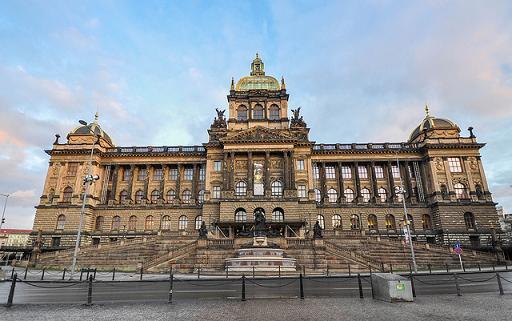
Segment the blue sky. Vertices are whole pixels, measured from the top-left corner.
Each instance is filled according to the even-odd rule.
[[[215,108],[225,107],[231,77],[239,78],[248,74],[255,52],[259,52],[265,63],[267,74],[285,77],[292,107],[301,106],[313,140],[329,143],[404,141],[424,116],[423,106],[428,102],[432,115],[452,119],[467,134],[466,127],[473,126],[479,141],[489,143],[482,151],[486,172],[495,200],[505,207],[506,212],[512,212],[512,149],[509,142],[512,132],[512,2],[506,1],[252,1],[1,1],[0,7],[0,192],[13,194],[9,201],[6,227],[30,228],[46,174],[48,157],[42,150],[51,147],[56,132],[64,136],[82,119],[92,120],[95,112],[99,109],[101,124],[118,145],[162,145],[199,144],[207,140],[206,130],[215,115]]]

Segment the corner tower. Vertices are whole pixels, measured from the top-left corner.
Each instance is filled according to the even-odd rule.
[[[249,76],[242,77],[236,84],[232,78],[230,92],[227,97],[229,105],[229,109],[228,130],[241,130],[259,126],[275,129],[286,129],[289,127],[288,110],[288,100],[289,96],[287,93],[284,78],[282,78],[281,83],[274,77],[265,75],[264,64],[257,53],[251,65],[251,71]]]

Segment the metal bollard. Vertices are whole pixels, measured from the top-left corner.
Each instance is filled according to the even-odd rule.
[[[66,268],[63,269],[62,280],[66,279],[65,278],[65,276],[67,269]]]
[[[369,271],[371,277],[372,272],[372,268],[370,264],[369,267]]]
[[[116,270],[114,266],[113,270],[112,279],[113,282],[115,279],[115,274]]]
[[[415,287],[414,282],[414,278],[411,270],[410,274],[411,288],[411,290],[414,298],[415,297],[416,297]]]
[[[370,277],[370,281],[371,291],[372,299],[375,299],[374,291],[373,282],[373,278],[371,274]]]
[[[83,277],[83,268],[81,268],[80,271],[80,281],[82,281]]]
[[[384,264],[385,263],[381,262],[381,272],[385,272],[385,269]]]
[[[173,279],[172,268],[171,268],[169,284],[169,290],[168,299],[168,303],[172,303],[173,287]]]
[[[501,278],[498,272],[496,272],[496,276],[498,284],[499,290],[500,295],[504,295],[504,292],[501,280]]]
[[[41,280],[44,280],[45,269],[47,268],[43,268],[41,278]]]
[[[95,280],[96,278],[97,268],[94,269],[93,279]]]
[[[15,269],[13,266],[11,273],[11,279],[13,279],[15,273]]]
[[[492,268],[493,266],[493,271],[495,271],[495,264],[493,262]]]
[[[303,277],[301,273],[299,277],[300,285],[300,299],[304,300],[304,294],[303,281]]]
[[[93,278],[91,275],[88,279],[88,287],[87,304],[85,305],[89,306],[92,305],[92,286]]]
[[[24,280],[26,280],[27,276],[28,268],[28,263],[25,269],[24,276]]]
[[[348,271],[350,277],[351,275],[351,266],[349,262],[348,264]]]
[[[245,279],[245,275],[242,275],[242,301],[246,301],[246,292]]]
[[[303,266],[303,274],[305,277],[306,273],[306,268],[304,264]]]
[[[429,274],[432,274],[431,264],[430,263],[428,264]]]
[[[449,271],[449,269],[448,264],[445,264],[447,274]]]
[[[225,273],[226,271],[226,280],[229,276],[229,266],[227,266],[226,269]]]
[[[505,261],[505,270],[508,271],[508,264],[506,260]]]
[[[326,273],[328,277],[329,275],[329,267],[327,264],[327,268]]]
[[[453,273],[453,274],[455,281],[456,288],[457,294],[457,296],[461,296],[461,292],[458,280],[458,277],[456,273]]]
[[[362,299],[364,298],[362,285],[360,275],[360,273],[358,273],[357,276],[358,281],[359,293],[360,298]]]
[[[143,278],[143,264],[141,264],[140,273],[140,280],[144,279]]]
[[[281,267],[279,264],[278,269],[278,276],[280,279],[281,275]]]
[[[11,307],[12,305],[14,294],[17,279],[17,275],[15,272],[13,279],[12,277],[12,281],[8,297],[8,300],[6,304],[6,307]]]
[[[390,273],[393,273],[393,266],[390,262]]]
[[[462,264],[463,270],[463,272],[466,272],[466,265],[464,264]]]
[[[480,263],[478,263],[478,267],[479,273],[481,271],[481,267]]]
[[[200,267],[198,267],[197,272],[197,278],[200,279]]]
[[[254,280],[255,277],[255,266],[253,266],[252,269],[252,276]]]

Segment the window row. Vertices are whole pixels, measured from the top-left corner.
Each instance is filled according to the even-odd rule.
[[[137,231],[138,227],[138,217],[134,215],[129,217],[127,225],[121,225],[121,216],[114,216],[110,225],[110,230],[115,231]],[[150,231],[155,230],[155,218],[151,215],[147,215],[144,220],[144,231]],[[169,215],[164,215],[161,220],[159,230],[171,230],[171,219]],[[95,222],[95,231],[103,231],[105,228],[105,221],[103,216],[97,216]],[[188,226],[188,217],[185,215],[183,215],[178,218],[178,230],[186,230]],[[200,229],[202,222],[203,222],[202,215],[198,215],[195,219],[195,228],[196,230]]]
[[[337,179],[336,167],[332,165],[325,165],[325,179]],[[352,179],[353,175],[352,168],[349,166],[341,166],[341,174],[343,179]],[[368,166],[357,166],[357,173],[360,179],[369,179]],[[384,167],[379,165],[374,165],[375,174],[375,178],[380,179],[385,178],[384,171]],[[396,179],[400,179],[400,168],[396,165],[392,165],[391,168],[392,177]],[[320,179],[320,172],[319,167],[316,163],[313,167],[313,175],[315,179]]]
[[[338,193],[336,189],[331,188],[327,192],[328,201],[331,203],[336,203],[338,198]],[[353,202],[355,198],[355,192],[350,188],[345,189],[343,194],[347,203]],[[359,191],[362,198],[362,201],[368,203],[371,199],[371,191],[367,188],[363,188]],[[386,202],[388,199],[388,193],[386,189],[380,186],[377,191],[379,198],[381,202]],[[319,189],[314,189],[315,195],[315,201],[319,203],[322,201],[322,197],[321,193]],[[397,194],[398,200],[400,203],[403,198],[403,194]]]
[[[155,181],[160,181],[164,180],[164,168],[153,168],[153,174],[152,179]],[[183,179],[187,181],[193,180],[194,176],[194,168],[190,167],[185,167],[183,174]],[[145,181],[148,177],[148,170],[145,168],[139,168],[137,172],[137,181]],[[170,168],[168,172],[168,179],[173,181],[178,180],[179,173],[178,172],[178,168]],[[124,168],[122,176],[123,181],[130,181],[132,174],[132,168]],[[199,169],[199,180],[204,182],[205,178],[205,167],[201,166]]]
[[[378,230],[378,220],[376,214],[369,214],[366,221],[368,230]],[[388,230],[396,230],[397,226],[395,216],[391,214],[387,214],[385,217],[385,228]],[[360,230],[361,228],[360,216],[356,214],[352,214],[350,217],[350,230]],[[424,214],[422,217],[422,228],[425,230],[432,230],[432,220],[430,215]],[[332,229],[342,229],[342,220],[341,215],[335,213],[332,217]],[[322,229],[325,229],[325,219],[323,215],[318,215],[317,219]],[[408,214],[408,218],[411,229],[414,230],[414,221],[412,216]]]
[[[181,200],[185,202],[190,202],[192,196],[192,192],[187,189],[182,192],[182,196]],[[153,190],[150,195],[150,200],[153,202],[157,202],[161,197],[160,190]],[[176,192],[171,188],[166,195],[166,201],[171,202],[176,199]],[[135,192],[135,202],[140,204],[144,197],[144,193],[141,189]],[[129,194],[127,190],[122,190],[119,195],[121,201],[125,201],[129,199]],[[200,190],[197,196],[197,200],[199,203],[203,203],[205,199],[205,190]]]
[[[281,181],[275,181],[271,183],[271,193],[272,197],[282,197],[283,195],[283,186]],[[235,195],[238,196],[246,196],[247,194],[247,183],[244,181],[240,181],[236,183],[235,188]],[[219,197],[212,197],[215,198],[220,198],[220,194]]]
[[[241,223],[242,222],[247,222],[247,213],[245,209],[243,208],[238,208],[235,212],[235,217],[234,215],[235,222]],[[271,221],[274,222],[284,222],[284,213],[283,209],[279,208],[275,208],[272,212]],[[256,210],[255,208],[253,215],[258,211],[260,211],[265,217],[265,211],[261,208],[257,208]]]
[[[261,120],[265,119],[265,111],[264,107],[260,104],[256,104],[252,109],[252,119],[257,120]],[[280,109],[278,105],[272,104],[268,110],[268,120],[278,120],[281,118],[280,113]],[[240,105],[237,109],[237,121],[247,121],[249,114],[249,109],[244,105]]]

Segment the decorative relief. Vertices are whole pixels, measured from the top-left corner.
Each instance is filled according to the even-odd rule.
[[[478,163],[475,157],[468,157],[468,160],[470,165],[469,165],[471,170],[476,171],[478,170]]]
[[[452,182],[454,183],[452,184],[460,183],[465,184],[463,185],[468,186],[468,182],[467,178],[463,177],[456,177],[458,178],[454,178]]]
[[[235,162],[236,170],[239,171],[246,171],[248,167],[248,164],[246,160],[236,160]]]
[[[52,175],[54,176],[58,176],[59,174],[60,169],[61,165],[58,163],[56,163],[52,168]]]
[[[444,164],[442,158],[438,157],[434,158],[434,160],[435,166],[438,171],[443,171],[444,169]]]
[[[272,159],[270,162],[270,168],[273,169],[281,169],[283,167],[283,163],[282,159]]]

